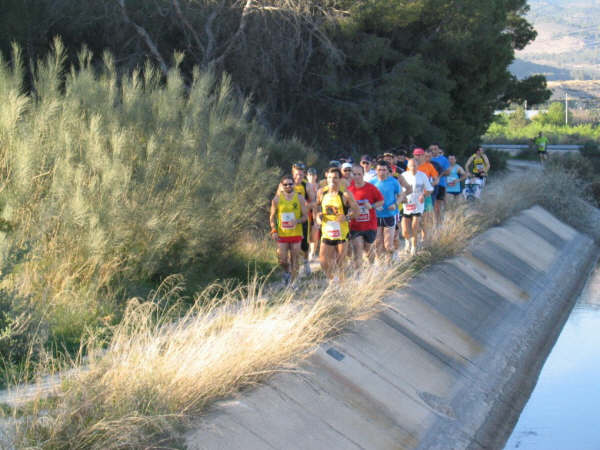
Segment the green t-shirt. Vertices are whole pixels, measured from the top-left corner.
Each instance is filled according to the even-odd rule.
[[[546,151],[548,140],[545,136],[541,136],[543,137],[538,137],[535,139],[535,143],[538,151],[542,152]]]

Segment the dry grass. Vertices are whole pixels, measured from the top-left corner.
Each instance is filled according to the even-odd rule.
[[[47,398],[35,402],[32,413],[18,423],[17,436],[21,443],[42,448],[136,448],[153,445],[176,434],[177,426],[204,411],[212,402],[256,383],[275,372],[293,368],[322,341],[345,328],[351,321],[365,319],[377,311],[386,293],[398,286],[404,278],[381,266],[375,266],[341,283],[322,288],[311,282],[300,291],[284,290],[269,296],[265,293],[266,284],[256,279],[247,286],[231,290],[215,286],[209,288],[197,297],[192,307],[179,317],[180,306],[165,308],[182,288],[180,284],[168,284],[148,301],[130,300],[124,319],[117,327],[107,349],[92,340],[87,347],[86,369],[66,378],[50,414],[40,414],[47,406]]]

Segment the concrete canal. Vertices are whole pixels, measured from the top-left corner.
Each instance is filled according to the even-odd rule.
[[[598,267],[590,279],[571,314],[542,370],[537,384],[514,430],[505,447],[506,450],[553,450],[562,449],[595,450],[600,449],[600,430],[597,413],[600,402],[600,344],[600,267]]]

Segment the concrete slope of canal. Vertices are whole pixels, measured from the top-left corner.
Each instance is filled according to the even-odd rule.
[[[591,239],[561,222],[540,207],[534,207],[477,237],[462,255],[434,266],[414,279],[409,286],[386,299],[388,308],[371,320],[357,325],[348,333],[319,347],[303,367],[292,373],[283,373],[273,377],[265,384],[217,405],[186,437],[188,447],[195,449],[464,449],[502,448],[532,389],[540,369],[596,259],[599,251]]]

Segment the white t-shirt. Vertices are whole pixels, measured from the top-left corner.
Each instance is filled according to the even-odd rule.
[[[424,210],[424,202],[422,203],[418,201],[420,195],[424,194],[426,192],[432,192],[433,188],[426,174],[419,171],[414,175],[408,171],[404,171],[401,175],[412,188],[412,193],[407,196],[407,201],[403,205],[403,213],[408,215],[411,214],[422,214]]]
[[[363,180],[366,182],[373,183],[373,181],[377,180],[377,173],[375,169],[370,169],[369,171],[364,173]]]

